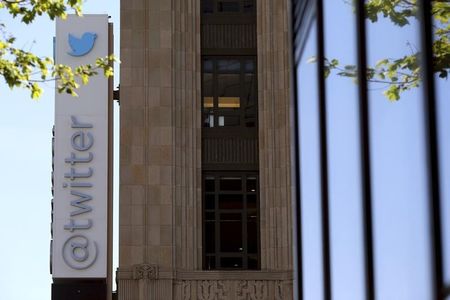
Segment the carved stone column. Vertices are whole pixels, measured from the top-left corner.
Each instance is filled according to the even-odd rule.
[[[121,17],[121,124],[120,225],[120,252],[118,276],[119,290],[119,299],[141,300],[148,299],[172,299],[173,281],[177,269],[195,270],[201,266],[201,169],[200,50],[200,0],[122,0]]]
[[[200,269],[202,260],[201,251],[202,244],[201,163],[201,67],[200,44],[200,0],[173,0],[174,9],[173,30],[173,68],[172,75],[174,88],[173,92],[174,110],[173,114],[175,135],[174,139],[175,151],[174,189],[173,189],[175,213],[175,265],[177,269],[192,270]]]
[[[175,177],[175,113],[174,66],[174,21],[177,17],[174,13],[174,1],[156,0],[139,0],[127,1],[123,0],[121,4],[121,111],[120,206],[120,226],[119,241],[120,251],[118,277],[119,299],[135,300],[160,299],[172,299],[175,239],[174,217],[175,213],[174,195]]]
[[[290,89],[289,30],[288,0],[259,0],[257,8],[258,61],[259,140],[260,174],[261,238],[261,264],[263,269],[272,270],[293,270],[292,239],[292,225],[290,159],[290,108]]]

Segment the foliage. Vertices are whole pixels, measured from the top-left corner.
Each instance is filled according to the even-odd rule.
[[[420,59],[421,55],[420,51],[412,51],[412,53],[399,58],[386,58],[382,59],[374,66],[368,67],[366,75],[369,82],[384,84],[388,87],[383,93],[389,100],[394,101],[399,100],[402,92],[418,87],[421,81],[421,77]],[[434,31],[435,39],[432,46],[434,55],[433,60],[434,72],[438,74],[440,78],[447,79],[450,66],[450,0],[432,0],[432,13],[434,24]],[[377,22],[380,17],[387,18],[395,25],[401,27],[409,25],[412,18],[417,18],[417,0],[370,0],[366,2],[366,17],[373,23]],[[325,59],[325,76],[329,76],[332,71],[336,71],[337,75],[356,79],[358,70],[355,65],[347,65],[341,66],[337,59]]]
[[[29,51],[17,48],[14,44],[16,39],[13,35],[5,33],[7,28],[4,24],[0,23],[0,74],[4,79],[7,85],[11,88],[23,87],[29,90],[33,99],[39,98],[43,91],[41,84],[47,81],[56,80],[58,93],[64,92],[77,97],[76,90],[81,84],[87,84],[91,76],[98,74],[99,69],[105,76],[109,77],[113,75],[112,63],[116,60],[114,56],[110,56],[96,59],[95,63],[81,66],[74,69],[68,66],[54,63],[52,58],[46,57],[40,57]],[[22,23],[31,24],[38,16],[46,15],[52,20],[58,17],[66,20],[68,9],[81,16],[82,12],[82,4],[83,0],[0,0],[0,10],[5,10],[15,18],[19,18]]]

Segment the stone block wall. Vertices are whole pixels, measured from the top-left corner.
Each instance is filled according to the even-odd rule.
[[[258,0],[258,35],[259,137],[261,192],[261,271],[237,272],[202,271],[201,152],[201,109],[200,0],[121,0],[121,104],[119,238],[119,268],[117,272],[118,294],[120,300],[221,299],[292,299],[292,230],[290,184],[289,72],[287,0]]]

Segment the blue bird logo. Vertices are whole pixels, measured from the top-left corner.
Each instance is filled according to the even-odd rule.
[[[68,35],[68,40],[70,47],[72,51],[67,53],[70,54],[68,55],[79,57],[79,56],[83,56],[90,52],[93,48],[94,47],[95,39],[97,38],[97,34],[89,32],[85,32],[80,39],[71,34]]]

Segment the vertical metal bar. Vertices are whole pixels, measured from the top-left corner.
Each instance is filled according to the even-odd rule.
[[[445,287],[444,286],[443,293],[443,299],[448,299],[445,297],[450,297],[450,285]]]
[[[424,91],[424,116],[426,133],[428,170],[428,177],[430,223],[432,251],[431,256],[431,261],[433,289],[433,295],[434,299],[444,299],[442,256],[441,215],[439,167],[437,126],[435,88],[433,66],[433,54],[432,50],[433,40],[433,27],[431,14],[432,4],[430,0],[421,0],[419,3],[419,17],[422,23],[421,29],[422,53],[422,72]]]
[[[372,218],[372,202],[371,179],[370,145],[369,112],[367,84],[366,72],[367,72],[366,24],[364,0],[358,0],[356,3],[356,21],[357,35],[358,57],[358,71],[359,107],[359,114],[361,161],[362,206],[363,212],[364,249],[366,286],[366,300],[375,300],[374,270],[373,237]]]
[[[321,188],[322,228],[322,243],[323,265],[323,276],[324,298],[326,300],[331,300],[331,271],[330,252],[329,207],[328,171],[327,138],[327,118],[326,95],[326,90],[324,68],[325,51],[324,42],[324,29],[323,6],[323,0],[317,0],[317,43],[318,65],[318,73],[319,117],[320,149]]]

